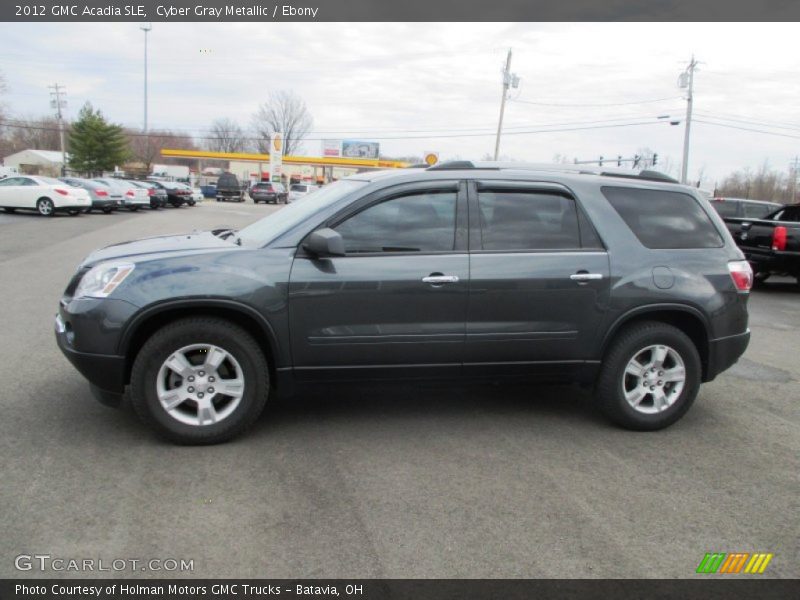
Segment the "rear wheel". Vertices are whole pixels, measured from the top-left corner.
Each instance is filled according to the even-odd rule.
[[[698,393],[701,377],[701,363],[698,351],[691,339],[678,328],[659,322],[643,322],[623,330],[612,343],[604,358],[596,389],[596,398],[602,411],[610,420],[623,427],[635,430],[657,430],[668,426],[680,419],[690,408]]]
[[[36,207],[39,214],[43,216],[48,216],[52,217],[55,213],[54,205],[51,199],[47,198],[40,198],[37,202]]]
[[[67,213],[71,216],[76,216],[80,214],[80,209],[69,209]]]
[[[155,333],[143,346],[134,362],[131,378],[131,402],[140,418],[164,437],[181,444],[212,444],[229,440],[243,432],[260,414],[267,400],[269,381],[266,358],[255,340],[244,330],[228,321],[212,318],[189,318],[170,324]]]
[[[110,207],[103,207],[102,210],[102,212],[106,214],[110,214],[111,213],[113,209]]]

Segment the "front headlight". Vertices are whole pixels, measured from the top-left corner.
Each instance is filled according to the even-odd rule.
[[[127,263],[123,264],[119,263],[103,263],[94,267],[86,273],[80,282],[75,292],[74,297],[89,297],[104,298],[110,295],[125,279],[134,269],[136,265]]]

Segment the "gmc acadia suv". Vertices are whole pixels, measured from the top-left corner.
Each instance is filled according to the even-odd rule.
[[[294,390],[298,383],[352,379],[525,377],[535,381],[572,381],[594,386],[597,405],[613,422],[634,430],[656,430],[674,423],[691,407],[701,385],[732,365],[744,351],[749,341],[747,302],[753,274],[719,216],[702,196],[658,173],[589,172],[576,168],[458,161],[429,168],[364,173],[336,182],[238,231],[221,230],[131,241],[95,251],[84,260],[65,291],[56,320],[56,338],[64,354],[91,383],[95,395],[106,404],[117,404],[127,386],[137,414],[161,435],[181,444],[218,443],[238,435],[256,419],[271,395]]]

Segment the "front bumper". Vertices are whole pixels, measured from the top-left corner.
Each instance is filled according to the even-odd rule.
[[[73,365],[97,390],[94,395],[98,396],[98,391],[106,397],[105,404],[115,404],[119,402],[114,400],[121,397],[125,387],[125,359],[121,356],[94,354],[76,351],[72,346],[72,332],[59,313],[55,322],[55,330],[56,340],[60,350]]]
[[[750,337],[750,331],[749,329],[743,333],[709,341],[709,347],[708,362],[705,375],[703,381],[711,381],[718,375],[732,366],[744,353],[749,343]]]

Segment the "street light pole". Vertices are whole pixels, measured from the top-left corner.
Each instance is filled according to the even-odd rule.
[[[681,183],[687,184],[690,137],[693,99],[693,75],[698,64],[693,55],[690,63],[681,77],[681,83],[682,87],[688,87],[687,96],[687,109],[685,127],[682,164],[681,177]]]
[[[148,33],[153,28],[151,24],[141,25],[140,28],[144,33],[144,123],[143,132],[147,135],[148,129]]]

